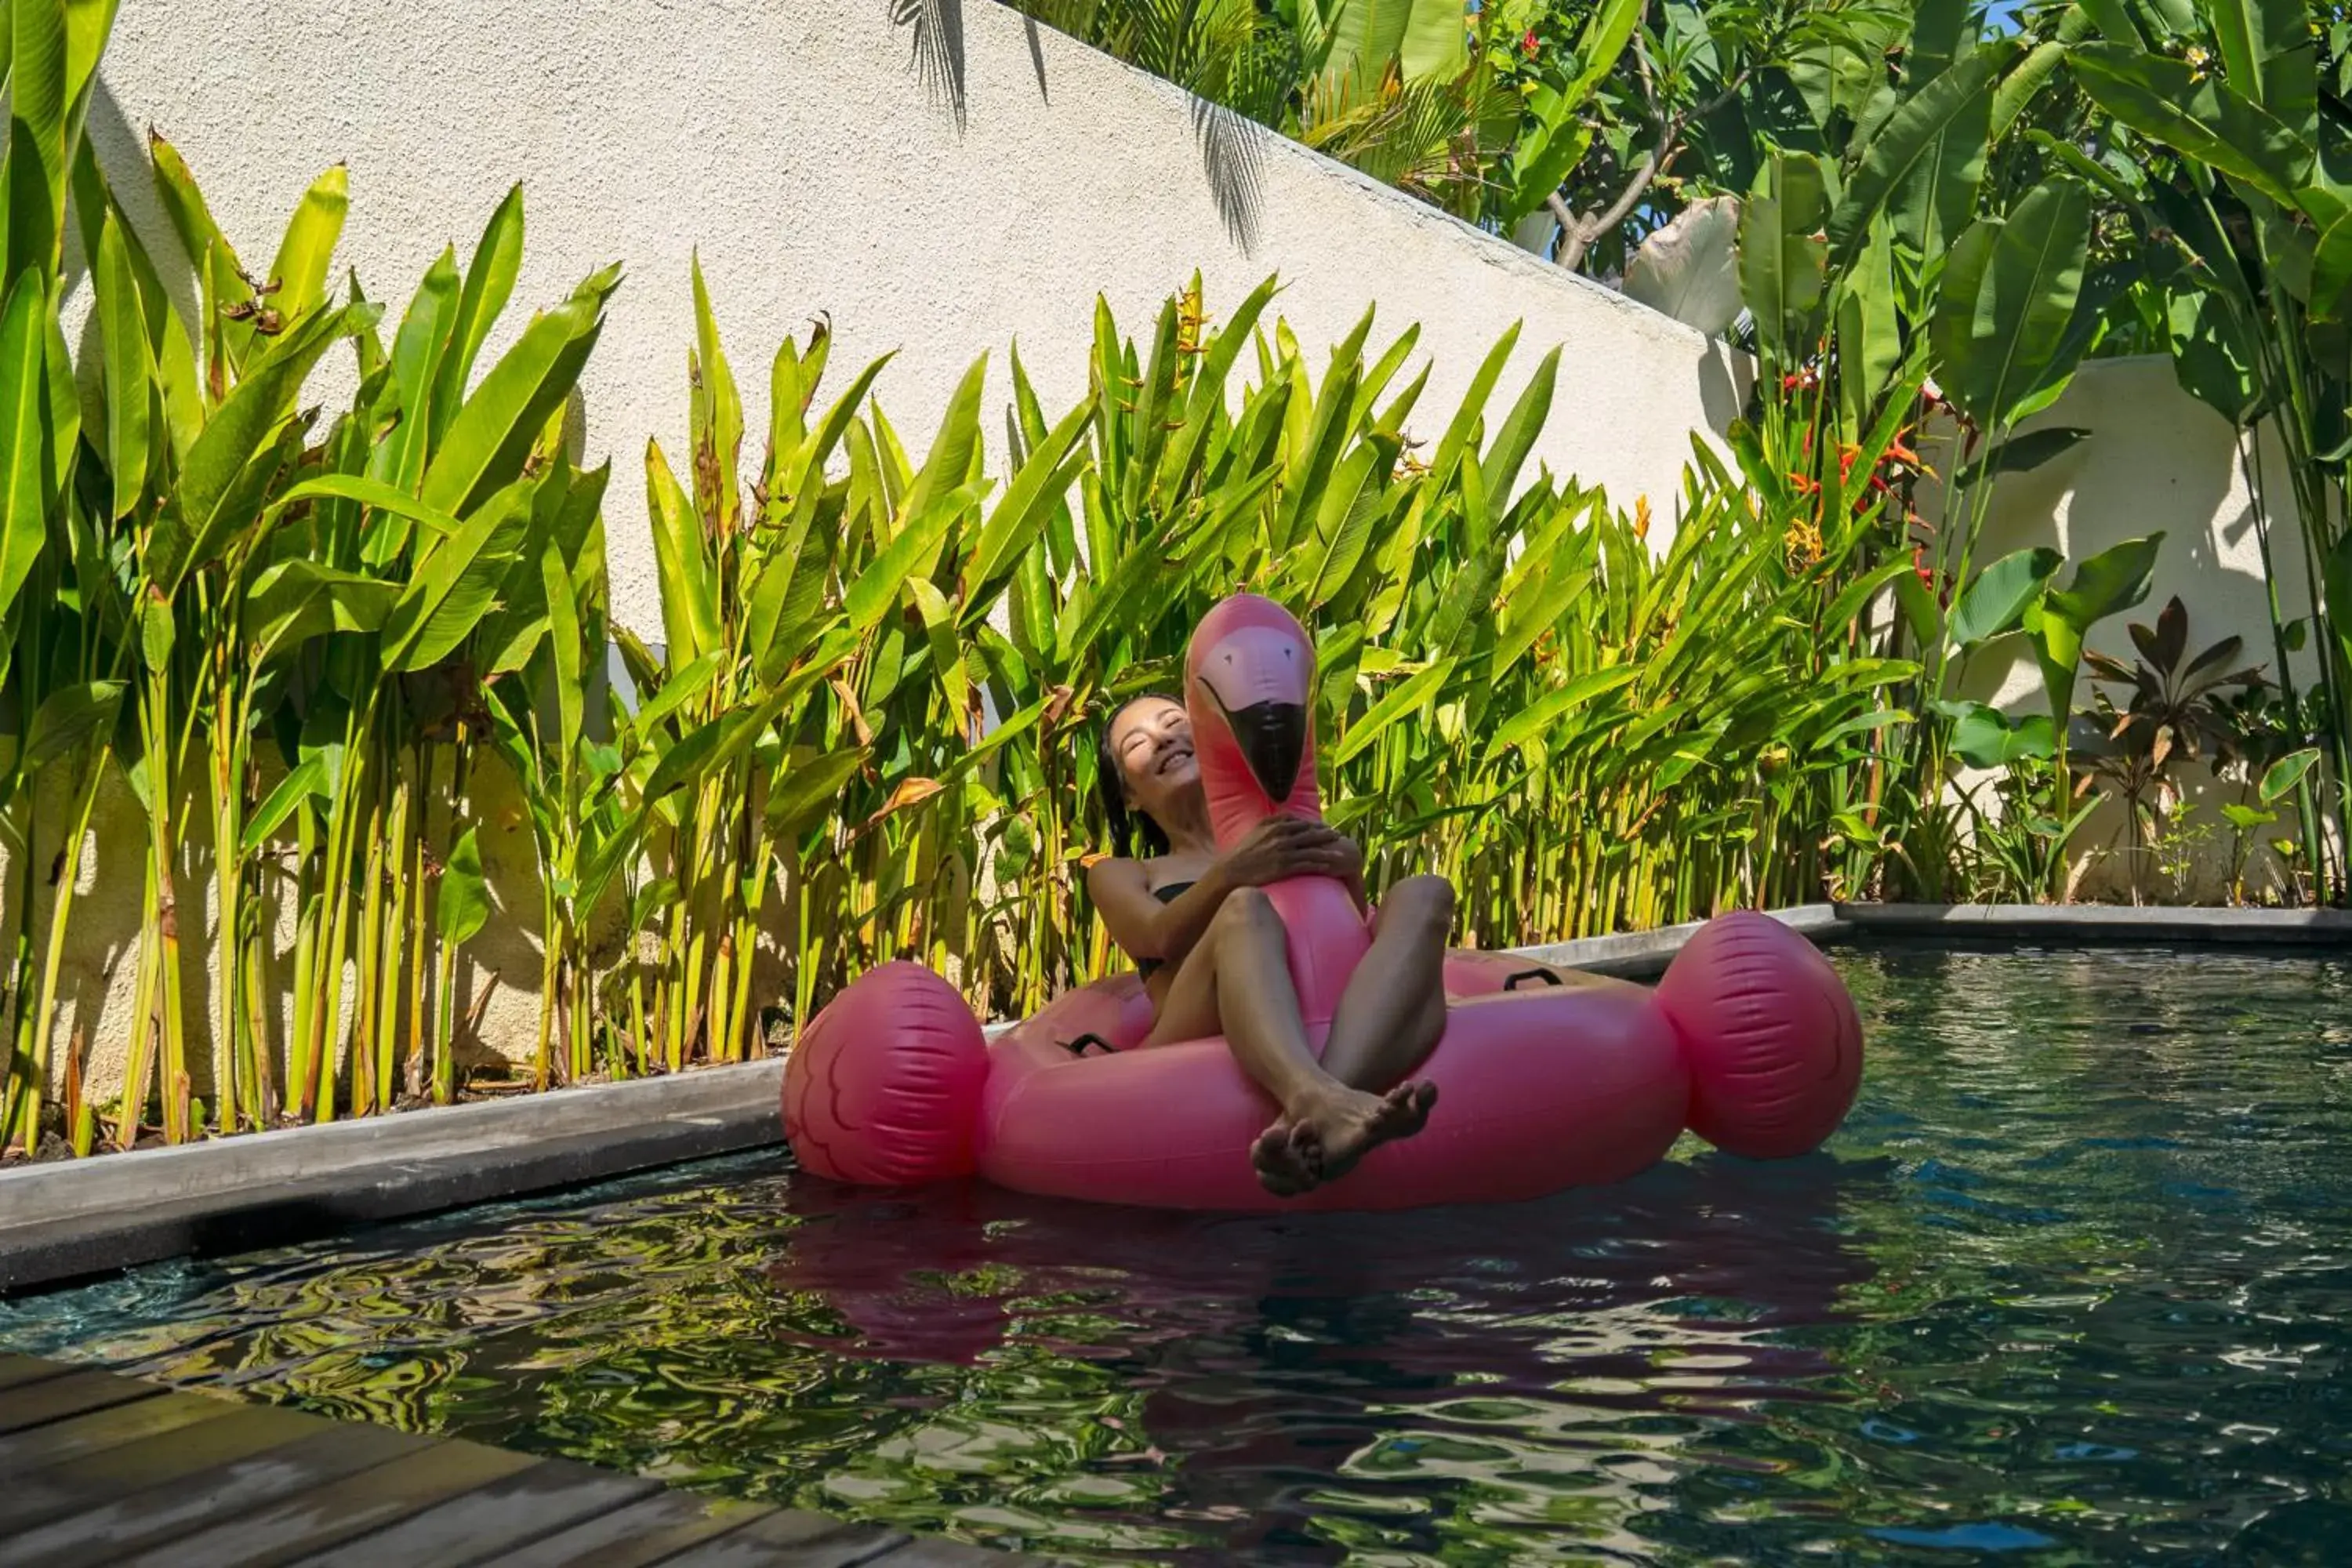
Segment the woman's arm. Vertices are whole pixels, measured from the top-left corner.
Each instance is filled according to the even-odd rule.
[[[1152,893],[1142,860],[1111,859],[1097,862],[1087,872],[1088,892],[1117,943],[1133,959],[1157,959],[1173,968],[1202,940],[1222,902],[1238,887],[1263,887],[1297,876],[1328,876],[1348,884],[1360,907],[1369,909],[1362,884],[1362,857],[1351,843],[1319,824],[1278,816],[1259,825],[1239,846],[1210,866],[1189,889],[1165,904]]]
[[[1129,859],[1098,861],[1087,872],[1088,893],[1118,944],[1131,959],[1155,959],[1172,968],[1181,963],[1206,932],[1219,907],[1235,885],[1228,877],[1225,862],[1216,862],[1174,900],[1163,904],[1150,889],[1143,861]]]

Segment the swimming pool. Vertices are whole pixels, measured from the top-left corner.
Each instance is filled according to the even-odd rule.
[[[1086,1208],[970,1188],[895,1198],[832,1190],[761,1154],[218,1264],[172,1264],[83,1289],[0,1303],[0,1348],[88,1359],[309,1408],[602,1463],[719,1490],[1076,1560],[1417,1563],[2094,1560],[2346,1561],[2352,1507],[2352,962],[2162,950],[2001,952],[1885,947],[1837,952],[1873,1042],[1862,1100],[1825,1156],[1750,1166],[1685,1147],[1639,1182],[1525,1206],[1365,1218],[1224,1220]]]

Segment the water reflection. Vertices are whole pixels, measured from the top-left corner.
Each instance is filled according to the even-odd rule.
[[[2352,976],[2335,962],[2158,953],[2008,955],[1891,951],[1844,957],[1875,1052],[1861,1104],[1827,1156],[1760,1167],[1686,1149],[1639,1182],[1529,1205],[1388,1216],[1231,1219],[1099,1210],[969,1186],[874,1195],[796,1177],[768,1155],[209,1267],[183,1266],[0,1308],[0,1345],[92,1358],[317,1409],[583,1458],[719,1489],[1087,1561],[1328,1563],[1947,1561],[1998,1554],[2061,1562],[2129,1553],[2334,1562],[2352,1450]]]
[[[1108,1227],[1092,1212],[973,1187],[886,1200],[803,1183],[786,1200],[799,1223],[770,1272],[781,1289],[823,1302],[845,1332],[822,1348],[884,1362],[982,1366],[1013,1346],[1102,1369],[1118,1442],[1089,1457],[1173,1475],[1153,1489],[1172,1516],[1217,1522],[1220,1547],[1260,1559],[1334,1560],[1338,1523],[1360,1543],[1434,1552],[1471,1525],[1499,1537],[1526,1525],[1593,1547],[1634,1548],[1627,1516],[1664,1505],[1653,1493],[1722,1422],[1755,1421],[1758,1401],[1843,1397],[1825,1385],[1834,1361],[1783,1331],[1827,1321],[1871,1265],[1832,1225],[1841,1184],[1874,1179],[1872,1170],[1822,1159],[1764,1170],[1707,1156],[1604,1195],[1580,1194],[1525,1207],[1282,1223],[1133,1214]],[[882,1466],[916,1458],[913,1448],[876,1455]]]

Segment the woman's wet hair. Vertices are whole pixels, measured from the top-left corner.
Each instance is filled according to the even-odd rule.
[[[1098,736],[1097,748],[1097,792],[1107,822],[1111,847],[1118,852],[1132,852],[1139,843],[1146,854],[1166,854],[1171,846],[1162,828],[1147,813],[1132,807],[1128,801],[1124,773],[1112,744],[1112,734],[1118,719],[1136,703],[1151,700],[1174,702],[1176,699],[1159,692],[1145,692],[1129,700],[1108,714]]]

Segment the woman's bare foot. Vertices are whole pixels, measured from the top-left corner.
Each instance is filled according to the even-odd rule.
[[[1296,1127],[1286,1115],[1269,1125],[1252,1144],[1251,1158],[1262,1185],[1279,1197],[1296,1196],[1314,1187],[1318,1176],[1308,1163],[1305,1153],[1295,1141]]]
[[[1343,1088],[1298,1108],[1266,1129],[1253,1146],[1252,1156],[1263,1184],[1278,1195],[1291,1196],[1346,1175],[1373,1147],[1422,1131],[1438,1095],[1434,1084],[1406,1082],[1379,1096]]]

